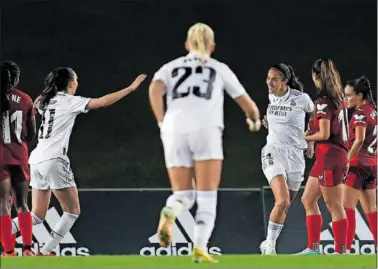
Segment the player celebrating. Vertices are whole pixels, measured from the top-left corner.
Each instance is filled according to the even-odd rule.
[[[34,256],[31,250],[32,244],[32,218],[27,205],[28,189],[30,177],[28,163],[28,143],[32,140],[36,133],[35,112],[31,98],[23,92],[15,88],[19,82],[20,70],[17,64],[13,62],[3,62],[1,65],[1,108],[0,149],[0,210],[1,240],[4,250],[4,256],[15,256],[14,247],[14,242],[11,230],[12,229],[10,197],[13,188],[14,198],[14,205],[17,211],[21,235],[23,240],[23,252],[24,256]]]
[[[275,203],[270,215],[267,236],[266,240],[261,243],[260,248],[262,254],[268,254],[272,255],[276,254],[275,248],[277,239],[283,227],[287,212],[299,189],[304,178],[305,164],[303,151],[307,148],[308,157],[312,157],[313,153],[313,142],[308,143],[304,140],[305,120],[306,113],[312,113],[314,110],[314,105],[308,94],[303,93],[303,85],[295,75],[293,67],[280,63],[270,67],[266,81],[268,86],[270,103],[267,110],[267,116],[264,122],[268,128],[267,144],[262,150],[262,163],[263,171],[270,184],[275,199]]]
[[[342,204],[342,182],[347,170],[347,149],[346,144],[348,141],[348,123],[347,110],[344,103],[342,90],[340,76],[333,62],[330,59],[322,58],[315,61],[312,68],[312,78],[315,85],[320,91],[316,100],[315,116],[312,122],[312,126],[306,137],[306,141],[313,141],[317,142],[315,153],[316,157],[316,161],[312,169],[302,197],[302,202],[306,211],[306,222],[308,233],[308,248],[298,254],[320,254],[319,246],[322,223],[322,219],[320,210],[318,206],[318,201],[322,194],[329,211],[332,217],[332,227],[335,240],[335,253],[344,253],[345,249],[347,228],[347,223],[346,214]]]
[[[369,80],[364,76],[347,82],[345,89],[345,93],[348,107],[356,109],[351,118],[349,135],[350,147],[348,154],[349,172],[344,185],[343,202],[348,221],[348,228],[346,248],[348,253],[350,251],[355,233],[356,224],[355,213],[357,202],[360,200],[376,244],[377,244],[377,210],[376,206],[377,164],[376,152],[377,140],[377,113],[375,104],[373,98]]]
[[[168,246],[172,239],[172,225],[177,217],[182,211],[190,209],[196,201],[197,203],[196,224],[194,230],[194,244],[193,261],[216,262],[207,252],[207,244],[213,230],[216,217],[217,191],[220,181],[223,156],[222,142],[224,89],[239,105],[247,115],[247,120],[251,131],[259,131],[261,124],[259,117],[259,110],[228,66],[210,57],[215,48],[214,37],[214,32],[207,24],[197,23],[189,29],[185,46],[189,53],[166,64],[156,73],[150,86],[150,103],[158,124],[161,129],[161,137],[164,149],[165,160],[173,193],[167,200],[166,205],[162,210],[158,231],[161,246]],[[164,116],[163,96],[166,92],[167,96],[167,110]],[[195,172],[195,193],[193,189],[192,178],[193,168]]]
[[[47,212],[52,191],[60,203],[64,212],[57,224],[52,228],[51,235],[45,244],[37,255],[53,255],[51,253],[71,228],[80,214],[80,208],[78,194],[72,171],[71,171],[69,159],[67,155],[68,151],[69,140],[76,116],[81,113],[84,113],[90,110],[110,106],[135,90],[145,78],[145,75],[138,76],[134,82],[128,87],[100,98],[85,98],[75,95],[78,84],[76,73],[70,68],[59,68],[48,74],[45,80],[45,87],[40,97],[36,102],[36,106],[42,115],[42,120],[38,135],[38,143],[36,147],[32,152],[29,160],[31,171],[32,201],[32,211],[36,217],[34,221],[35,224],[42,222]]]

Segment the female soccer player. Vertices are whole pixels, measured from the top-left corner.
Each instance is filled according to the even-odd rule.
[[[304,154],[304,149],[308,149],[307,153],[310,158],[313,153],[313,142],[308,143],[304,140],[305,122],[306,113],[312,113],[314,110],[314,105],[308,94],[303,93],[303,85],[296,76],[292,67],[282,63],[271,66],[269,69],[266,82],[269,90],[269,98],[270,102],[267,111],[266,121],[268,128],[267,144],[262,150],[262,169],[271,187],[275,199],[275,203],[270,215],[267,236],[266,240],[261,243],[260,250],[263,255],[272,255],[276,254],[275,248],[277,239],[283,227],[287,212],[299,189],[304,178],[305,165]]]
[[[20,70],[17,64],[13,62],[3,62],[1,66],[1,112],[0,121],[1,125],[0,132],[0,212],[1,240],[4,250],[4,256],[14,256],[14,241],[12,235],[12,222],[10,214],[11,210],[10,199],[9,199],[13,189],[14,205],[17,211],[21,235],[23,240],[23,256],[34,256],[31,250],[32,244],[32,218],[27,203],[29,181],[30,177],[28,163],[28,143],[32,140],[36,133],[35,112],[31,98],[23,92],[15,88],[19,82],[20,74]]]
[[[71,68],[58,68],[47,75],[45,82],[45,87],[40,97],[37,101],[36,106],[38,110],[42,115],[42,120],[38,135],[38,143],[36,147],[32,152],[29,160],[31,171],[32,203],[32,211],[35,216],[34,220],[34,224],[41,223],[47,212],[52,191],[60,203],[64,213],[51,232],[51,236],[40,250],[37,255],[52,255],[52,251],[64,237],[74,224],[80,213],[80,207],[77,189],[67,153],[70,137],[76,116],[81,113],[85,113],[90,110],[110,106],[138,88],[141,82],[145,79],[146,75],[139,75],[133,83],[128,87],[100,98],[86,98],[75,95],[78,86],[77,75]]]
[[[356,109],[351,118],[349,136],[349,150],[348,154],[349,172],[344,184],[343,203],[346,213],[348,221],[348,228],[346,248],[348,253],[350,251],[355,233],[356,226],[355,211],[359,199],[362,207],[367,219],[376,244],[377,244],[377,218],[376,197],[377,175],[377,158],[376,154],[377,140],[377,113],[376,106],[373,99],[370,83],[367,77],[363,76],[347,82],[345,89],[345,93],[348,107]]]
[[[308,248],[299,254],[320,254],[319,246],[322,223],[322,219],[320,210],[318,206],[318,200],[322,195],[332,218],[332,227],[335,240],[335,253],[344,253],[346,244],[347,223],[346,214],[342,202],[342,181],[347,171],[347,159],[348,123],[347,110],[345,106],[342,88],[339,74],[334,64],[330,59],[320,58],[314,62],[312,69],[312,78],[316,87],[320,91],[315,103],[315,116],[312,122],[312,127],[306,137],[306,141],[314,141],[317,143],[315,153],[316,157],[316,161],[312,169],[302,197],[302,202],[306,211],[306,221],[308,233]]]
[[[165,160],[173,193],[167,200],[166,205],[162,210],[158,230],[161,246],[168,246],[172,239],[172,225],[176,218],[182,211],[190,209],[196,201],[198,207],[195,219],[193,261],[216,262],[207,252],[207,244],[213,230],[216,217],[217,191],[220,182],[223,156],[222,142],[224,89],[239,105],[247,115],[247,120],[251,131],[258,131],[261,125],[258,108],[248,95],[236,76],[227,65],[210,57],[215,48],[213,31],[207,24],[197,23],[189,29],[185,46],[189,53],[162,66],[155,75],[150,86],[150,103],[158,124],[161,130],[161,137],[164,149]],[[164,114],[163,96],[166,92],[167,96],[167,110]],[[195,193],[193,189],[192,178],[193,168],[195,172]]]

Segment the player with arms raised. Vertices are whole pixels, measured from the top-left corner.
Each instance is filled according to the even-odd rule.
[[[275,199],[275,203],[270,215],[266,240],[261,243],[260,250],[263,255],[276,255],[276,242],[283,227],[287,212],[292,201],[294,200],[304,178],[305,165],[304,152],[307,148],[307,156],[312,158],[314,146],[312,142],[307,143],[304,139],[305,123],[306,113],[312,113],[314,110],[314,104],[308,94],[303,93],[303,85],[296,76],[292,67],[285,64],[282,63],[271,66],[269,69],[266,82],[269,90],[269,105],[267,111],[267,115],[263,122],[269,131],[267,138],[267,144],[262,150],[261,158],[263,171],[270,185]]]
[[[373,98],[369,80],[364,76],[347,82],[345,89],[345,93],[348,107],[356,109],[351,118],[350,124],[348,161],[349,165],[349,172],[344,185],[343,202],[348,221],[348,228],[346,250],[350,252],[355,234],[356,224],[355,214],[356,206],[359,200],[367,219],[376,244],[377,244],[377,218],[376,197],[377,175],[377,158],[376,154],[377,142],[377,111]]]
[[[128,87],[100,98],[86,98],[75,95],[78,86],[77,75],[71,68],[58,68],[47,75],[45,82],[45,87],[40,97],[35,103],[38,110],[42,116],[42,120],[38,134],[38,143],[36,147],[32,152],[29,160],[31,172],[32,202],[32,211],[34,215],[33,224],[41,223],[45,217],[50,202],[51,192],[55,195],[62,207],[63,211],[63,215],[52,229],[51,234],[47,241],[37,254],[40,256],[53,254],[51,253],[71,228],[79,216],[80,212],[80,207],[78,193],[71,168],[69,158],[67,157],[70,136],[74,125],[75,119],[80,113],[85,113],[91,110],[109,106],[115,103],[136,89],[145,78],[145,75],[138,76],[134,82]]]
[[[32,244],[32,218],[27,205],[28,190],[30,177],[28,161],[29,157],[28,150],[28,143],[32,140],[36,133],[35,112],[31,98],[23,92],[15,88],[19,82],[20,70],[16,63],[12,62],[3,62],[1,65],[1,107],[0,150],[0,210],[1,240],[4,250],[4,256],[14,256],[14,241],[12,235],[12,222],[10,214],[11,207],[9,198],[13,190],[14,204],[18,213],[18,217],[23,244],[23,256],[34,256],[31,250]]]
[[[316,87],[320,91],[315,102],[315,115],[308,133],[305,137],[306,141],[316,141],[316,160],[313,166],[302,197],[302,202],[306,211],[306,222],[308,233],[308,248],[298,254],[304,255],[311,254],[320,254],[319,246],[322,223],[322,218],[318,203],[319,198],[322,196],[332,217],[332,227],[335,240],[335,252],[344,254],[345,250],[347,227],[347,223],[346,214],[342,202],[342,182],[347,170],[347,158],[348,124],[347,109],[345,105],[341,83],[340,76],[334,64],[330,59],[324,58],[320,58],[314,62],[312,69],[312,78]]]
[[[210,57],[215,48],[214,37],[214,32],[207,24],[197,23],[190,28],[187,35],[186,48],[189,52],[186,56],[176,59],[166,64],[156,73],[150,86],[150,103],[158,124],[161,129],[161,137],[164,149],[165,160],[173,193],[167,200],[166,205],[162,210],[158,230],[158,235],[162,246],[168,246],[172,240],[172,225],[177,217],[182,211],[190,209],[197,202],[196,224],[194,230],[194,244],[193,261],[216,262],[216,260],[207,253],[207,245],[215,224],[217,200],[217,190],[220,183],[223,155],[222,141],[224,90],[235,100],[247,115],[247,121],[251,131],[258,131],[261,125],[258,108],[246,92],[235,75],[228,66]],[[167,93],[167,110],[164,115],[163,95]],[[193,172],[195,172],[195,192],[192,183]]]

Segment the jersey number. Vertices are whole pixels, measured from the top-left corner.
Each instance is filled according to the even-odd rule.
[[[3,126],[3,138],[4,144],[9,144],[11,143],[11,124],[15,124],[15,128],[12,128],[13,129],[18,142],[22,143],[21,135],[22,129],[22,120],[23,112],[20,110],[16,110],[9,118],[9,111],[6,112],[4,117]]]
[[[375,136],[375,138],[368,147],[367,149],[369,153],[374,154],[375,154],[377,141],[377,132],[378,126],[376,125],[373,132],[373,136]]]
[[[349,131],[348,117],[348,113],[346,109],[342,109],[339,114],[338,119],[341,124],[342,128],[342,138],[344,142],[346,142],[348,141]]]
[[[179,75],[179,70],[183,70],[184,72],[178,80],[174,86],[172,92],[172,99],[175,99],[187,97],[191,93],[196,96],[208,100],[210,99],[212,94],[213,88],[213,84],[215,80],[216,76],[216,71],[210,67],[206,67],[198,66],[194,68],[188,67],[177,67],[172,70],[172,77],[174,78]],[[201,91],[201,86],[197,85],[188,86],[186,92],[178,92],[178,89],[182,83],[190,77],[193,73],[193,68],[194,70],[194,74],[203,74],[204,69],[209,71],[208,79],[203,79],[202,81],[207,84],[205,91]]]
[[[55,109],[49,109],[47,110],[43,110],[42,119],[41,125],[39,131],[39,139],[46,139],[50,137],[51,136],[52,128],[54,123],[55,115]],[[47,120],[48,125],[47,126],[47,131],[45,131],[45,129],[44,127]],[[47,111],[49,112],[47,117]],[[46,132],[47,133],[45,135],[44,132]]]

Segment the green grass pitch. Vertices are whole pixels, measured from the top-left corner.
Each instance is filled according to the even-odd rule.
[[[191,261],[190,257],[174,257],[170,256],[160,257],[132,256],[98,256],[76,257],[1,257],[1,268],[270,268],[367,268],[377,268],[377,255],[330,255],[308,256],[296,256],[284,255],[272,256],[250,255],[224,255],[219,257],[219,264],[196,264]]]

